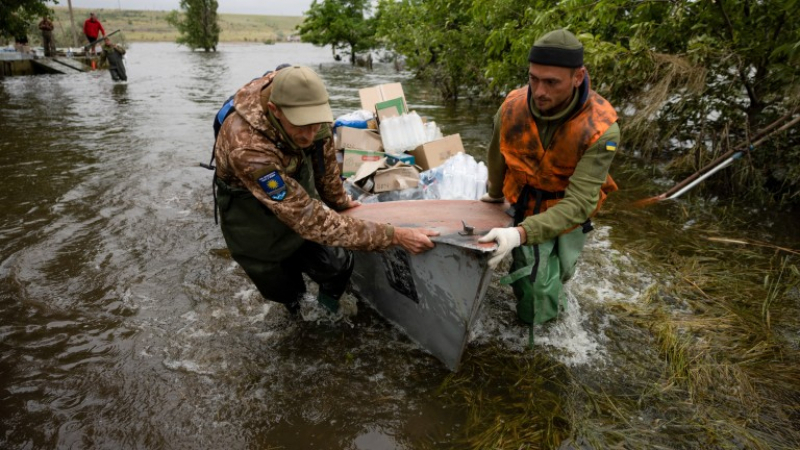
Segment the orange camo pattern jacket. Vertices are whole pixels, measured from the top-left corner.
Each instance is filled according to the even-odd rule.
[[[586,100],[567,122],[561,125],[552,138],[548,148],[543,147],[534,118],[530,110],[527,96],[528,88],[524,87],[511,92],[507,97],[501,109],[500,150],[504,157],[507,168],[503,186],[503,193],[510,202],[516,203],[523,187],[527,185],[540,190],[556,193],[566,189],[579,161],[588,148],[597,141],[617,119],[616,112],[610,103],[591,89]],[[599,202],[593,214],[597,212],[609,193],[617,190],[617,185],[609,174],[601,188]],[[560,201],[560,197],[541,202],[539,213],[543,212]],[[531,194],[525,216],[532,216],[535,203],[535,196]]]

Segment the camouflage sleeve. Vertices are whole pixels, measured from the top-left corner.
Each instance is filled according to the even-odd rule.
[[[234,174],[244,185],[284,223],[305,239],[325,245],[365,251],[383,250],[391,245],[394,230],[391,225],[360,220],[341,215],[324,205],[321,201],[311,198],[301,185],[291,177],[285,176],[278,157],[262,151],[238,147],[229,154],[229,160]]]
[[[527,234],[527,244],[532,245],[544,242],[556,237],[564,230],[584,222],[596,208],[600,197],[600,189],[606,178],[616,151],[608,151],[606,142],[620,143],[620,130],[618,124],[614,123],[609,128],[585,153],[579,161],[566,189],[564,198],[552,207],[540,214],[527,217],[520,225],[524,228]]]
[[[338,211],[346,209],[348,204],[349,199],[342,183],[332,138],[329,129],[323,150],[320,155],[317,151],[312,156],[312,161],[314,169],[314,178],[316,187],[319,194],[323,201],[332,208]]]

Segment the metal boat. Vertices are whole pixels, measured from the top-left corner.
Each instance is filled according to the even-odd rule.
[[[354,273],[351,279],[353,292],[360,299],[372,305],[378,313],[399,328],[410,338],[452,370],[456,371],[489,284],[492,270],[488,266],[489,254],[497,248],[495,243],[478,243],[478,238],[492,228],[511,226],[512,219],[504,212],[504,205],[464,200],[413,200],[365,204],[342,213],[351,217],[390,224],[400,227],[421,227],[438,231],[440,235],[431,238],[437,244],[433,250],[415,256],[397,246],[383,252],[356,252]]]

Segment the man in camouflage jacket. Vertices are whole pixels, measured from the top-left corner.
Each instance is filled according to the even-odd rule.
[[[107,60],[109,67],[109,71],[113,81],[127,81],[127,75],[123,57],[127,51],[122,46],[113,43],[109,37],[105,37],[103,46],[102,47],[100,62],[102,65]]]
[[[345,290],[353,268],[352,250],[375,251],[398,245],[415,254],[434,247],[429,237],[437,233],[427,230],[394,227],[390,225],[358,220],[336,213],[360,205],[348,197],[342,183],[333,145],[330,125],[333,120],[326,89],[320,77],[307,67],[290,66],[251,81],[234,95],[235,114],[229,115],[222,125],[215,148],[216,168],[215,181],[223,235],[234,259],[240,264],[265,298],[282,303],[293,313],[297,311],[299,298],[305,293],[304,272],[319,285],[318,301],[333,311],[338,310],[338,301]]]

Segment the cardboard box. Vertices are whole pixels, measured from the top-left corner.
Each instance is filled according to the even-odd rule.
[[[379,161],[385,157],[385,153],[372,151],[351,149],[345,149],[344,152],[343,164],[341,172],[345,178],[355,175],[359,168],[365,163]]]
[[[460,152],[464,152],[463,145],[459,134],[453,134],[440,139],[423,144],[417,147],[409,153],[415,157],[415,164],[421,167],[423,171],[437,167],[442,164],[449,158]]]
[[[373,177],[374,185],[373,191],[376,193],[413,188],[419,186],[419,172],[415,167],[401,164],[386,169],[378,170]]]
[[[383,151],[383,147],[380,135],[377,131],[368,129],[362,129],[343,126],[337,128],[335,144],[337,149],[349,149],[375,151]]]
[[[387,159],[387,163],[389,166],[393,166],[399,162],[401,162],[410,165],[415,165],[415,160],[414,156],[404,153],[400,154],[386,153],[385,155]]]
[[[359,95],[361,102],[361,108],[371,112],[376,110],[375,104],[400,97],[405,108],[406,102],[401,83],[390,83],[362,89],[359,90]]]
[[[375,112],[378,122],[390,117],[398,117],[401,115],[406,113],[406,107],[402,96],[397,98],[377,103],[375,106],[376,111]]]

